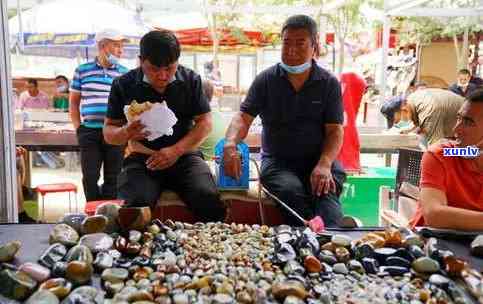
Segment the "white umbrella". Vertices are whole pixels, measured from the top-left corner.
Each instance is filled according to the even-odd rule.
[[[11,41],[11,45],[20,49],[21,53],[36,55],[74,58],[80,56],[93,59],[96,53],[96,47],[94,39],[95,33],[103,29],[110,28],[117,29],[131,40],[126,44],[124,56],[132,58],[136,56],[140,37],[151,29],[144,23],[136,12],[128,10],[104,0],[59,0],[35,6],[29,10],[21,13],[22,26],[19,28],[19,15],[9,19],[9,26]]]

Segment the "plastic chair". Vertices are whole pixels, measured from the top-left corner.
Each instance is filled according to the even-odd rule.
[[[394,225],[397,226],[408,226],[408,222],[411,216],[402,216],[399,211],[404,207],[399,205],[402,200],[399,196],[404,196],[407,201],[417,201],[419,194],[419,186],[421,167],[421,161],[424,152],[420,150],[405,148],[400,148],[399,153],[398,164],[396,176],[396,184],[394,189],[384,186],[380,187],[379,198],[379,210],[380,215],[379,222],[380,226]]]
[[[97,209],[97,207],[105,203],[111,203],[116,204],[121,206],[124,204],[124,200],[99,200],[95,201],[92,201],[86,202],[84,210],[85,213],[89,216],[95,215],[95,213]]]
[[[37,193],[41,196],[42,207],[42,211],[40,219],[44,220],[45,212],[45,195],[49,193],[57,193],[68,192],[69,196],[69,212],[72,212],[71,203],[71,192],[74,192],[76,212],[78,209],[77,190],[77,186],[72,183],[55,183],[53,184],[46,184],[38,185],[35,189]]]

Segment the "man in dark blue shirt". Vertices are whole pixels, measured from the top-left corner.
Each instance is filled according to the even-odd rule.
[[[202,84],[200,76],[193,71],[178,64],[180,53],[180,45],[174,34],[168,31],[153,31],[146,34],[140,41],[140,67],[113,81],[104,128],[104,137],[108,143],[120,145],[137,143],[131,147],[142,147],[142,149],[129,148],[130,153],[124,160],[123,167],[118,179],[119,198],[124,199],[129,206],[137,206],[154,205],[165,188],[174,190],[191,209],[200,221],[219,221],[224,219],[225,211],[221,202],[213,177],[198,148],[208,135],[211,129],[211,115],[208,101],[202,92]],[[151,141],[145,138],[150,135],[144,131],[145,126],[138,119],[128,123],[124,111],[124,106],[129,105],[135,99],[138,103],[151,102],[165,102],[177,119],[172,135],[165,135]]]
[[[344,171],[336,160],[343,141],[343,107],[339,82],[334,76],[317,65],[313,58],[317,51],[318,45],[317,25],[313,19],[304,15],[296,15],[287,19],[282,30],[282,61],[260,73],[253,82],[246,98],[231,123],[226,135],[226,143],[224,149],[224,158],[226,173],[236,178],[240,176],[240,161],[235,147],[237,143],[246,137],[249,127],[256,116],[260,115],[262,122],[262,166],[261,181],[268,190],[290,205],[307,220],[317,215],[322,216],[327,226],[337,226],[342,216],[339,199],[345,177]],[[288,213],[283,212],[288,224],[295,225],[302,224]]]

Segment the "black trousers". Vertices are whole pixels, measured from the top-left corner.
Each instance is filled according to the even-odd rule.
[[[261,181],[265,188],[281,200],[287,204],[305,219],[309,220],[316,216],[321,216],[324,222],[327,227],[337,227],[342,217],[342,213],[339,198],[346,176],[344,171],[338,162],[334,162],[331,170],[336,186],[336,193],[330,192],[327,195],[323,194],[319,197],[312,195],[310,180],[310,176],[317,161],[308,162],[306,161],[299,162],[282,160],[269,157],[262,158]],[[302,226],[301,222],[279,205],[279,207],[287,224],[293,226]]]
[[[201,152],[193,152],[181,156],[173,166],[163,170],[151,170],[147,169],[145,163],[138,159],[132,160],[126,159],[118,180],[118,185],[119,199],[123,199],[128,206],[149,206],[154,207],[163,190],[168,189],[176,192],[192,211],[199,221],[223,221],[225,216],[225,210],[222,203],[213,177],[208,166],[203,159]]]
[[[81,165],[83,177],[82,179],[86,200],[91,201],[117,198],[117,177],[121,170],[123,155],[123,147],[114,145],[107,144],[104,140],[101,128],[89,128],[81,125],[77,130],[77,135],[79,143],[80,149]],[[103,167],[103,184],[100,188],[98,184],[100,176],[101,167]]]

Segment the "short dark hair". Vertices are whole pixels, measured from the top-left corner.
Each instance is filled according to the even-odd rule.
[[[458,74],[465,75],[470,75],[471,77],[471,72],[467,69],[460,69],[458,72]]]
[[[212,98],[214,93],[214,86],[211,80],[207,79],[203,79],[202,82],[202,89],[205,96],[207,97],[208,101],[211,101]]]
[[[285,30],[290,29],[304,29],[308,31],[314,45],[317,45],[318,39],[318,29],[317,24],[314,19],[309,16],[305,15],[293,15],[288,18],[283,24],[281,33],[283,34]]]
[[[141,61],[148,60],[152,64],[159,67],[165,67],[177,61],[180,56],[180,45],[178,40],[173,32],[166,30],[155,30],[149,32],[143,36],[140,42],[140,57]]]
[[[55,77],[55,80],[63,79],[64,80],[68,83],[69,81],[67,77],[63,75],[59,75]]]
[[[480,88],[474,91],[466,98],[468,102],[473,103],[483,103],[483,88]]]
[[[27,78],[27,83],[32,84],[36,87],[38,87],[38,82],[37,80],[33,78],[29,78],[28,80]]]

